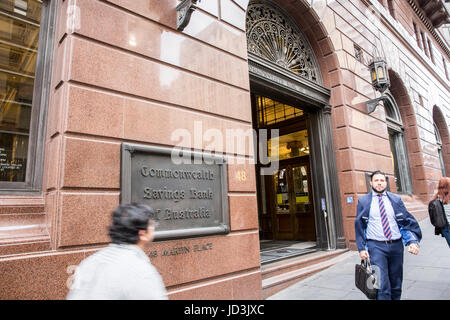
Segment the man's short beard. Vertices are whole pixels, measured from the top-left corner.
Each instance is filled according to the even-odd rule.
[[[376,190],[373,186],[372,189],[373,191],[379,194],[382,194],[385,190],[386,192],[387,187],[387,186],[381,191]]]

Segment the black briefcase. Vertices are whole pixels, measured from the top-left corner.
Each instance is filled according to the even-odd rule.
[[[377,284],[378,286],[377,278],[376,274],[372,272],[372,267],[368,258],[364,260],[361,260],[361,264],[355,264],[355,286],[361,291],[370,299],[376,299],[378,291]]]

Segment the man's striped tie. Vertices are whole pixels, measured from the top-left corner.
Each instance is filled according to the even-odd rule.
[[[380,213],[382,225],[383,230],[384,234],[388,240],[390,240],[392,236],[391,231],[387,217],[385,209],[383,199],[382,201],[382,196],[381,194],[377,194],[378,198]]]

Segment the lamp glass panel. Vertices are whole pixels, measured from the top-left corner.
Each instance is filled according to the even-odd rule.
[[[384,72],[384,68],[382,66],[378,66],[377,69],[378,80],[381,80],[385,78]]]
[[[376,81],[377,79],[377,72],[376,74],[375,69],[372,69],[372,81]]]

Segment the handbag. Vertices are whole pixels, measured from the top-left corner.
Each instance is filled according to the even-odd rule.
[[[369,258],[365,259],[366,260],[361,260],[361,264],[355,264],[355,286],[361,291],[370,299],[376,299],[378,294],[377,281],[377,277],[375,273],[373,273]]]

